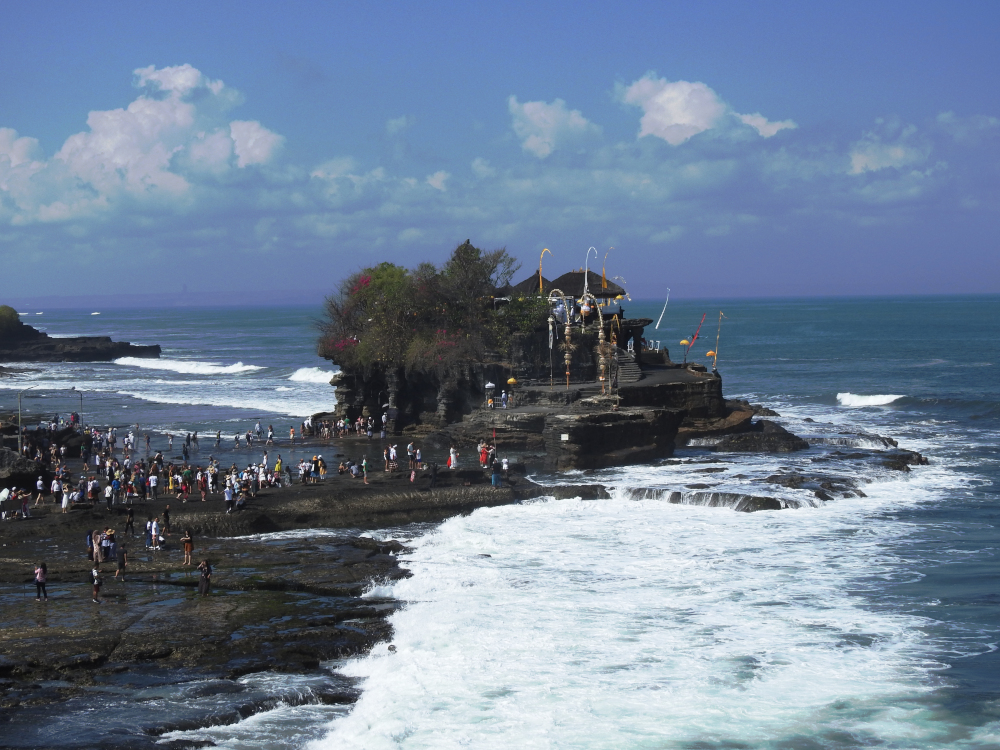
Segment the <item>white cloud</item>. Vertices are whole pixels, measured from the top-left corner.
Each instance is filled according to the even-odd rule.
[[[678,239],[683,235],[684,231],[683,227],[678,225],[674,225],[662,231],[651,234],[648,241],[658,244],[669,243]]]
[[[587,120],[579,110],[568,110],[565,101],[557,99],[551,104],[541,101],[519,103],[513,94],[508,100],[508,107],[512,117],[512,126],[516,135],[521,139],[523,149],[542,159],[546,158],[558,147],[568,141],[590,134],[597,134],[601,132],[600,128]]]
[[[213,81],[205,77],[195,68],[189,64],[156,69],[154,65],[134,70],[139,86],[149,86],[153,88],[179,95],[183,95],[202,87],[206,88],[214,94],[218,95],[225,88],[222,81]]]
[[[724,115],[729,114],[756,130],[761,137],[770,138],[783,129],[795,129],[798,125],[792,120],[772,122],[759,113],[741,114],[732,111],[713,89],[700,82],[677,81],[672,82],[649,73],[621,91],[622,100],[626,103],[636,105],[643,110],[640,126],[639,137],[650,135],[658,137],[676,147],[696,135],[719,126]]]
[[[627,103],[639,106],[644,113],[640,121],[639,137],[650,135],[658,137],[675,146],[679,145],[696,135],[712,128],[726,111],[726,106],[712,89],[703,83],[682,81],[671,82],[648,74],[626,88],[623,93],[623,100]]]
[[[232,156],[234,143],[230,133],[223,129],[218,129],[209,133],[199,133],[188,147],[188,153],[191,163],[197,168],[202,168],[217,171],[223,171],[229,167],[229,163]]]
[[[476,177],[483,178],[492,177],[496,175],[496,169],[490,165],[489,161],[478,156],[471,164],[472,171]]]
[[[736,115],[743,123],[752,127],[764,138],[770,138],[782,130],[787,129],[794,129],[798,127],[796,123],[791,120],[772,122],[759,113],[742,115]]]
[[[258,121],[234,121],[229,124],[237,159],[237,166],[241,168],[255,164],[264,164],[271,160],[275,153],[283,143],[283,137],[265,128]]]
[[[1000,133],[1000,118],[982,115],[977,115],[966,117],[960,117],[949,111],[940,113],[936,118],[936,126],[950,135],[957,142],[975,145],[981,142],[984,137],[995,136]]]
[[[0,159],[5,161],[8,168],[18,167],[34,160],[39,148],[37,139],[26,137],[18,137],[17,131],[9,128],[0,128]]]
[[[451,175],[447,172],[442,170],[434,173],[426,178],[426,183],[436,189],[443,192],[447,189],[445,184]]]
[[[126,108],[89,112],[86,130],[71,135],[51,159],[44,159],[34,138],[20,138],[10,129],[0,129],[0,217],[19,225],[40,221],[64,221],[106,213],[139,200],[187,210],[194,203],[193,186],[218,188],[220,175],[232,169],[264,164],[272,160],[285,139],[255,121],[228,120],[228,111],[243,100],[240,94],[220,81],[209,79],[189,64],[158,69],[152,66],[134,70],[136,86],[142,91]]]
[[[926,160],[929,155],[929,144],[918,139],[916,127],[911,125],[904,127],[894,120],[878,119],[876,123],[877,127],[853,145],[850,154],[850,174],[856,175],[868,172],[875,172],[883,169],[907,167]]]
[[[408,243],[412,242],[416,242],[422,239],[425,233],[420,229],[411,227],[404,230],[398,233],[397,238],[400,242]]]
[[[404,115],[397,118],[388,119],[385,125],[386,132],[390,135],[396,135],[402,132],[411,124],[411,119]]]

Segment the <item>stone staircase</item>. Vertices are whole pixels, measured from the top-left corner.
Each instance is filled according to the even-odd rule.
[[[633,354],[624,349],[618,348],[619,376],[619,383],[631,383],[638,382],[643,376],[640,368],[635,361]]]

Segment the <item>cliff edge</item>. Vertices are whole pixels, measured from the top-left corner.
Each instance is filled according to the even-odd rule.
[[[0,309],[0,362],[106,362],[122,357],[158,358],[161,353],[160,345],[134,345],[128,342],[115,342],[109,337],[88,337],[54,338],[49,335],[21,322],[16,311],[4,304]]]

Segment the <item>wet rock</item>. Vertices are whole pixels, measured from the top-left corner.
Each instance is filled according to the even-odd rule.
[[[19,487],[23,489],[33,489],[38,476],[47,476],[44,465],[38,462],[21,457],[16,451],[3,448],[0,451],[0,487]]]
[[[405,547],[399,542],[395,540],[378,541],[370,537],[359,537],[351,541],[352,546],[357,548],[376,552],[380,554],[399,553],[404,551]]]
[[[158,358],[161,352],[160,345],[134,345],[128,342],[113,342],[110,337],[88,337],[56,338],[18,321],[14,325],[4,327],[0,332],[0,362],[77,362],[100,361],[107,362],[122,357]]]
[[[720,451],[745,452],[774,452],[779,453],[803,450],[809,447],[808,443],[776,423],[766,420],[760,420],[753,423],[748,431],[726,436],[715,446],[715,450]]]
[[[887,454],[881,457],[881,464],[887,468],[896,471],[910,472],[910,466],[921,465],[928,465],[928,459],[917,452],[903,449],[898,449]]]
[[[772,475],[766,478],[766,482],[791,489],[802,489],[811,490],[818,499],[828,501],[840,497],[865,496],[856,489],[857,483],[855,479],[843,477],[833,477],[821,475],[804,475],[793,471],[793,473]]]

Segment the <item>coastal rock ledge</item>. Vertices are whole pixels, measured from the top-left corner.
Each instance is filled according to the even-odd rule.
[[[7,306],[0,306],[0,362],[109,362],[121,357],[158,358],[161,353],[160,345],[135,345],[128,342],[116,342],[105,336],[56,338],[23,323],[18,319],[16,311]]]

